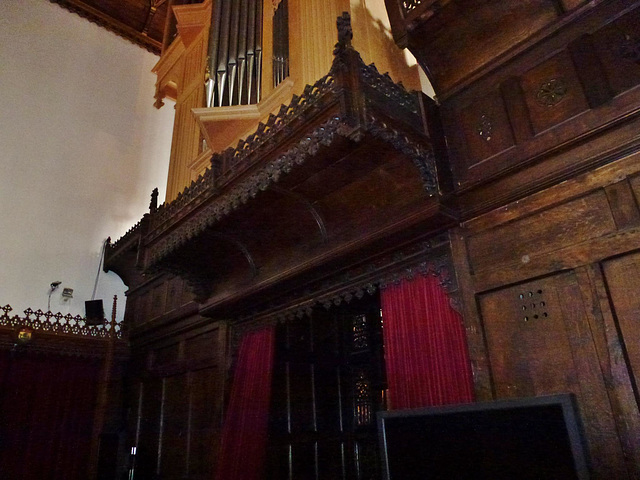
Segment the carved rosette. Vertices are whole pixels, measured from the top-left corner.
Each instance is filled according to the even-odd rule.
[[[564,98],[568,91],[568,88],[566,82],[563,78],[553,78],[543,83],[539,88],[536,94],[536,100],[541,106],[551,107],[556,105]]]

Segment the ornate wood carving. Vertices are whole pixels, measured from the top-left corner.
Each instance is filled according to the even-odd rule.
[[[536,101],[541,105],[548,107],[556,106],[566,95],[568,87],[564,79],[560,77],[551,79],[543,83],[540,87],[536,95]]]
[[[366,66],[352,46],[349,16],[339,17],[339,32],[334,61],[329,73],[312,85],[308,85],[301,96],[294,96],[289,105],[284,105],[251,135],[235,147],[212,156],[211,167],[170,203],[156,206],[152,197],[150,211],[136,227],[108,249],[106,266],[117,268],[137,246],[136,263],[147,272],[167,271],[184,277],[200,301],[213,293],[213,285],[225,271],[212,272],[212,265],[197,260],[189,245],[201,244],[209,231],[232,239],[233,231],[225,231],[249,209],[255,211],[263,192],[290,192],[304,199],[297,190],[301,184],[309,184],[316,203],[332,193],[331,176],[314,182],[315,171],[328,172],[345,157],[355,166],[340,173],[349,182],[355,182],[383,166],[388,155],[390,161],[406,161],[415,167],[415,185],[422,185],[422,192],[411,190],[414,197],[435,198],[439,195],[438,175],[431,141],[426,133],[425,100],[393,83],[388,75],[381,75],[373,65]],[[327,243],[330,236],[322,212],[309,199],[306,204],[319,230],[322,242]],[[354,153],[360,151],[365,152],[369,142],[378,142],[398,154]],[[242,252],[254,274],[244,279],[250,280],[260,268],[251,258],[256,255],[248,248]],[[287,215],[264,207],[263,215]],[[354,194],[354,210],[365,208]],[[395,169],[378,178],[386,179],[400,171]],[[363,232],[350,234],[362,237]],[[367,199],[366,191],[361,197]]]
[[[279,298],[277,303],[263,306],[261,311],[256,310],[250,314],[242,316],[233,325],[234,334],[271,323],[300,319],[311,314],[313,307],[320,304],[327,309],[373,294],[378,290],[405,280],[411,280],[417,275],[433,275],[439,279],[439,283],[448,294],[454,307],[458,307],[458,289],[451,254],[448,236],[444,234],[412,245],[356,267],[333,277],[329,280],[310,285]]]

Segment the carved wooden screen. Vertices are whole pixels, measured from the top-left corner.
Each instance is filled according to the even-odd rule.
[[[268,472],[267,479],[379,479],[378,448],[374,413],[384,407],[384,382],[380,310],[378,298],[369,297],[338,308],[315,310],[312,316],[280,325],[276,334],[276,355],[272,396]]]

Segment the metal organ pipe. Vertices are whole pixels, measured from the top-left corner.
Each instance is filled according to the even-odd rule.
[[[208,66],[208,79],[206,79],[206,106],[210,107],[256,103],[260,100],[260,87],[262,52],[262,0],[217,0],[212,13],[212,22],[209,39]]]

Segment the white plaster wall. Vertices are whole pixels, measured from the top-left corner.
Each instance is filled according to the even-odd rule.
[[[45,0],[3,0],[0,13],[0,305],[10,304],[19,315],[27,307],[46,310],[50,282],[59,280],[63,283],[51,299],[51,311],[84,315],[84,300],[91,299],[103,242],[109,235],[115,241],[140,219],[148,208],[151,190],[158,186],[162,202],[168,169],[174,110],[170,104],[157,111],[153,106],[155,76],[149,72],[159,57]],[[118,319],[123,317],[125,285],[115,274],[101,272],[96,298],[102,298],[109,318],[114,294],[119,298]],[[74,298],[68,303],[61,302],[62,287],[74,288]]]

